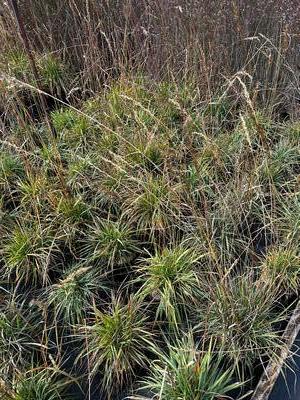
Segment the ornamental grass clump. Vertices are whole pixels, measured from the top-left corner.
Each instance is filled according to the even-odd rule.
[[[84,318],[87,314],[90,307],[93,301],[97,297],[100,292],[105,293],[107,284],[105,277],[100,275],[96,270],[91,267],[87,267],[83,265],[75,265],[66,271],[59,282],[51,286],[47,294],[47,302],[54,310],[58,322],[62,322],[66,327],[82,323]]]
[[[174,232],[180,225],[180,217],[182,204],[180,198],[179,186],[175,184],[171,186],[168,181],[161,177],[154,177],[150,174],[137,180],[133,179],[132,185],[129,183],[129,191],[124,193],[125,201],[125,215],[127,215],[131,223],[135,224],[138,231],[150,238],[150,241],[155,242],[159,238],[163,240]]]
[[[17,224],[12,225],[11,230],[6,229],[3,247],[0,254],[3,264],[1,268],[5,276],[16,279],[16,281],[22,281],[26,283],[35,284],[39,281],[44,283],[48,283],[48,273],[51,262],[59,255],[60,251],[55,240],[55,236],[50,227],[46,226],[40,226],[37,224],[29,224],[19,220]]]
[[[188,323],[189,307],[196,303],[196,299],[201,295],[201,285],[200,281],[201,271],[201,255],[197,254],[194,250],[183,246],[177,246],[172,248],[165,248],[161,251],[157,251],[155,254],[141,260],[140,264],[136,270],[137,277],[134,282],[141,285],[138,294],[141,298],[150,300],[153,304],[155,308],[156,320],[161,322],[167,320],[170,325],[169,327],[177,330],[181,322]]]
[[[153,334],[150,329],[151,323],[143,312],[140,305],[134,299],[130,299],[127,303],[123,303],[119,298],[114,297],[111,303],[106,310],[102,311],[95,309],[92,319],[88,320],[88,324],[79,327],[79,337],[84,339],[82,351],[78,359],[87,358],[92,376],[99,372],[102,376],[101,383],[102,388],[109,398],[113,393],[121,390],[123,385],[130,382],[138,369],[146,367],[148,363],[147,353],[153,345]]]
[[[269,279],[277,286],[281,288],[283,294],[290,294],[294,293],[297,294],[299,290],[300,278],[300,257],[298,249],[288,248],[273,248],[268,251],[264,260],[261,267],[262,269],[262,274],[264,278]]]
[[[87,236],[83,238],[82,253],[83,257],[90,262],[98,265],[105,270],[112,270],[130,263],[141,251],[141,243],[136,239],[134,229],[129,225],[124,222],[120,219],[115,221],[111,219],[103,220],[99,219],[95,219],[88,229]]]
[[[233,369],[226,365],[225,358],[223,354],[219,352],[214,352],[214,348],[210,345],[206,351],[201,349],[198,344],[194,342],[191,335],[181,340],[177,340],[174,344],[168,342],[165,349],[156,352],[156,360],[151,364],[150,373],[141,383],[141,388],[138,392],[146,392],[150,395],[141,395],[131,396],[130,398],[136,400],[148,400],[152,399],[171,400],[185,399],[186,400],[216,400],[220,398],[226,398],[234,389],[238,389],[242,384],[235,379]]]
[[[38,313],[23,302],[22,303],[16,302],[11,299],[3,299],[3,291],[1,291],[2,301],[0,312],[0,375],[5,379],[5,383],[10,387],[13,382],[16,375],[20,371],[25,367],[31,364],[32,359],[37,356],[40,349],[39,344],[39,335],[42,331],[43,323]]]
[[[207,300],[200,305],[198,316],[201,320],[197,328],[199,332],[203,332],[207,336],[215,339],[217,347],[222,349],[240,371],[245,371],[250,368],[256,360],[263,362],[264,356],[274,357],[283,344],[280,338],[280,324],[287,316],[277,309],[279,296],[278,289],[272,285],[263,280],[259,281],[255,281],[251,275],[244,275],[217,282],[213,281],[207,289]]]
[[[35,371],[29,371],[18,378],[14,388],[11,400],[58,400],[64,398],[71,398],[67,396],[62,397],[69,382],[65,379],[55,377],[55,371],[45,370],[37,370]]]

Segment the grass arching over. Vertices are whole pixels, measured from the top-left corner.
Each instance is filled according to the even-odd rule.
[[[50,138],[42,121],[24,125],[26,135],[21,135],[12,122],[1,145],[0,169],[1,205],[0,212],[1,228],[0,266],[3,278],[0,288],[2,297],[11,308],[19,297],[32,310],[37,311],[38,334],[29,330],[26,307],[20,309],[15,349],[0,352],[1,364],[11,366],[11,355],[18,349],[21,355],[17,368],[2,368],[8,388],[26,393],[17,379],[31,369],[60,367],[65,374],[78,382],[86,394],[94,386],[108,398],[120,392],[140,398],[140,386],[165,400],[175,400],[179,398],[215,400],[240,385],[239,376],[256,379],[251,367],[264,364],[281,346],[280,331],[286,308],[297,292],[299,283],[299,190],[298,183],[300,142],[296,122],[278,122],[271,115],[250,107],[251,97],[239,105],[240,109],[234,113],[233,99],[225,95],[215,104],[200,101],[196,85],[153,81],[140,77],[113,82],[95,97],[83,102],[78,109],[65,105],[49,114],[57,132],[57,138]],[[0,342],[6,343],[14,318],[4,308],[0,326]],[[60,77],[49,66],[48,85]],[[35,343],[34,355],[29,353],[26,343]],[[174,380],[182,380],[182,385],[171,385]],[[31,392],[39,390],[40,381]],[[36,383],[33,377],[28,390]],[[186,334],[190,340],[181,340]]]

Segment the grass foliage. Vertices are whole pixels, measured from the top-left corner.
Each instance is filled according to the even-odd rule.
[[[84,102],[80,111],[66,107],[50,113],[58,135],[56,139],[43,139],[42,148],[34,141],[28,143],[23,151],[23,140],[12,125],[9,129],[12,147],[3,142],[1,163],[2,207],[2,228],[1,266],[5,283],[2,296],[10,303],[18,294],[31,304],[42,319],[38,336],[30,332],[24,315],[24,324],[10,334],[15,338],[2,354],[6,379],[14,385],[12,354],[18,350],[17,361],[39,366],[50,349],[59,349],[55,362],[65,368],[71,376],[79,377],[82,371],[109,397],[135,387],[140,375],[150,372],[143,385],[155,395],[174,400],[179,397],[212,399],[231,390],[234,379],[254,378],[253,367],[276,355],[282,345],[280,335],[290,301],[299,291],[299,226],[296,211],[299,207],[297,176],[299,156],[299,140],[294,122],[279,123],[258,110],[253,114],[246,101],[230,128],[224,121],[228,116],[223,108],[210,109],[207,104],[195,108],[198,103],[196,86],[189,86],[189,99],[173,84],[155,82],[140,78],[113,83],[102,95]],[[4,314],[1,336],[4,340],[16,316]],[[23,336],[29,335],[28,343],[42,339],[42,347],[30,352]],[[176,340],[188,332],[193,332],[195,343],[180,343]],[[72,355],[77,361],[70,370],[65,358],[73,345]],[[178,352],[178,346],[190,346],[190,351]],[[204,353],[199,356],[196,343],[201,343]],[[44,135],[42,123],[36,130]],[[151,367],[156,354],[160,360]],[[87,385],[81,380],[83,392]]]
[[[271,13],[260,3],[239,8],[236,2],[189,2],[157,2],[124,2],[66,1],[62,8],[59,2],[30,0],[26,9],[19,3],[30,49],[26,51],[24,31],[17,42],[16,22],[6,3],[0,14],[1,53],[0,102],[0,394],[10,400],[50,400],[93,397],[109,399],[215,400],[232,396],[236,399],[255,386],[259,373],[283,346],[281,336],[291,308],[299,295],[300,271],[299,238],[300,221],[299,174],[300,157],[299,74],[293,51],[297,29],[292,6],[288,20],[281,21],[276,1]]]
[[[142,383],[142,390],[148,390],[152,397],[146,397],[142,395],[130,398],[138,400],[157,399],[176,399],[183,398],[189,400],[212,400],[221,396],[225,396],[233,390],[239,388],[240,384],[233,381],[232,369],[224,367],[224,361],[220,355],[214,356],[211,345],[205,352],[200,350],[190,337],[177,342],[174,346],[168,342],[166,347],[167,353],[163,352],[159,352],[151,367],[149,380]]]

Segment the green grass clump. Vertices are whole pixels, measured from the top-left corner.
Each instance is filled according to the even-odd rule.
[[[32,72],[31,72],[29,60],[27,56],[24,51],[17,49],[13,50],[15,51],[10,51],[6,53],[4,59],[5,63],[3,62],[4,65],[7,72],[18,79],[24,79],[24,77],[32,78]]]
[[[207,292],[208,301],[201,304],[198,318],[203,319],[199,325],[199,329],[204,331],[206,335],[215,339],[218,345],[233,361],[235,365],[245,371],[252,366],[255,360],[259,360],[266,355],[273,356],[281,345],[281,341],[277,331],[278,327],[278,323],[284,319],[284,315],[277,312],[275,308],[277,303],[278,296],[278,292],[277,288],[262,281],[256,282],[250,277],[246,275],[211,285]]]
[[[141,261],[141,265],[137,269],[138,276],[136,281],[141,283],[141,287],[139,293],[143,298],[150,297],[152,301],[156,304],[156,319],[162,321],[166,318],[171,325],[177,329],[181,321],[188,321],[188,310],[191,305],[195,303],[201,287],[199,277],[196,271],[200,257],[195,251],[180,246],[173,248],[166,248],[152,256]]]
[[[292,181],[296,179],[296,175],[295,171],[300,161],[300,151],[298,146],[292,145],[283,141],[278,144],[270,155],[269,158],[263,161],[262,170],[261,174],[263,179],[268,179],[279,189],[286,186],[291,185]]]
[[[122,304],[119,298],[113,298],[112,302],[108,310],[104,312],[95,309],[95,317],[91,324],[80,328],[82,336],[87,343],[87,347],[83,349],[82,354],[88,357],[92,375],[99,371],[103,376],[102,386],[108,395],[116,391],[121,390],[122,385],[133,377],[136,367],[143,367],[147,365],[147,359],[146,352],[153,344],[153,336],[147,326],[147,317],[144,316],[137,303],[132,299],[126,304]]]
[[[66,386],[66,382],[62,380],[58,380],[52,377],[54,374],[46,370],[43,371],[31,372],[20,377],[15,386],[14,393],[12,400],[60,400],[62,395]]]
[[[286,243],[298,246],[299,242],[300,234],[300,198],[297,192],[290,197],[292,198],[284,199],[279,203],[278,212],[279,216],[277,225],[280,233],[280,237],[284,244]]]
[[[14,226],[12,230],[6,233],[6,237],[2,251],[2,260],[4,264],[4,272],[9,278],[14,276],[17,281],[21,280],[27,283],[35,283],[38,281],[47,282],[48,278],[48,269],[50,262],[58,254],[58,249],[54,241],[54,236],[50,230],[37,225],[22,226],[19,220],[19,226]]]
[[[80,118],[77,113],[72,110],[73,109],[65,108],[67,109],[62,109],[54,111],[53,111],[51,115],[53,124],[55,128],[58,132],[62,132],[63,130],[72,129],[79,117]]]
[[[72,225],[76,224],[84,220],[85,217],[88,217],[89,213],[88,207],[84,201],[81,197],[68,197],[62,196],[58,204],[57,211],[58,216],[62,218],[62,220]]]
[[[0,158],[0,187],[4,190],[8,190],[9,188],[14,186],[17,179],[23,177],[24,173],[24,168],[20,159],[16,154],[12,154],[8,152],[2,152]]]
[[[292,143],[299,144],[300,138],[300,125],[299,121],[292,121],[292,123],[289,123],[285,126],[284,127],[285,133],[287,134],[288,138]]]
[[[75,82],[73,73],[66,62],[63,62],[60,55],[48,52],[31,51],[31,56],[29,57],[26,51],[15,46],[13,50],[2,50],[2,58],[0,62],[0,66],[4,76],[0,86],[1,106],[4,104],[9,121],[20,125],[20,117],[28,121],[32,121],[32,116],[36,117],[36,114],[41,114],[40,105],[40,98],[37,92],[37,88],[51,95],[52,96],[45,96],[43,101],[46,108],[54,101],[54,97],[65,98],[72,85]],[[9,99],[8,103],[3,99]]]
[[[73,148],[90,143],[94,138],[94,134],[95,130],[89,119],[84,114],[78,114],[75,110],[67,108],[56,110],[51,113],[51,117],[54,127],[56,131],[60,137],[62,143]]]
[[[36,344],[38,341],[38,335],[41,330],[39,326],[39,315],[24,303],[20,304],[9,299],[5,300],[4,292],[2,289],[1,292],[2,300],[0,314],[0,375],[5,377],[5,383],[9,386],[11,385],[16,374],[25,366],[30,365],[32,358],[36,355],[39,348]]]
[[[166,351],[161,351],[156,354],[157,358],[152,364],[150,372],[150,376],[142,381],[142,390],[147,390],[152,396],[132,396],[131,399],[148,400],[152,399],[173,400],[181,399],[190,400],[215,400],[226,395],[231,391],[240,387],[241,383],[235,382],[232,369],[228,367],[224,368],[224,358],[221,353],[213,354],[213,348],[211,347],[206,351],[202,351],[192,339],[193,338],[189,337],[177,342],[174,346],[168,342]]]
[[[69,75],[66,66],[66,64],[60,61],[59,58],[50,53],[39,57],[38,62],[38,66],[40,70],[40,74],[42,82],[43,87],[47,88],[47,90],[58,95],[61,95],[61,90],[65,88],[68,83],[69,79]]]
[[[78,265],[67,270],[60,281],[52,286],[47,294],[48,304],[54,308],[57,319],[62,321],[65,325],[73,326],[82,322],[93,300],[97,295],[100,289],[106,290],[104,278],[100,276],[90,267],[86,267]]]
[[[263,272],[266,278],[271,280],[275,285],[279,285],[282,289],[283,293],[287,294],[291,292],[298,293],[300,280],[300,257],[298,253],[295,249],[288,249],[280,248],[278,249],[274,248],[269,251],[266,256],[262,266]]]
[[[29,207],[34,205],[34,207],[41,206],[44,202],[49,189],[49,183],[45,175],[41,173],[33,174],[28,175],[26,179],[19,180],[18,185],[20,193],[21,201],[25,207]]]
[[[109,219],[107,220],[100,220],[98,219],[91,225],[87,236],[84,240],[83,255],[88,260],[106,268],[113,269],[126,264],[130,262],[135,256],[141,252],[140,243],[134,236],[134,231],[130,226],[119,220],[115,221]]]
[[[153,240],[155,236],[162,237],[166,236],[171,233],[169,230],[179,224],[180,218],[180,202],[178,192],[178,187],[169,185],[167,181],[160,177],[146,176],[145,181],[138,182],[137,186],[125,194],[127,198],[125,202],[125,214],[127,214],[131,222],[137,226],[138,231],[147,235]]]
[[[43,89],[57,94],[59,93],[58,89],[64,87],[69,79],[67,68],[59,59],[59,57],[49,53],[42,54],[35,53],[33,56],[35,60],[39,77],[41,81],[39,83],[42,85]],[[28,55],[22,50],[17,50],[4,53],[4,69],[10,76],[30,84],[34,85],[36,84],[34,75],[30,63]]]
[[[167,143],[159,143],[155,142],[155,139],[151,140],[151,138],[146,138],[145,142],[138,139],[134,140],[132,145],[129,145],[127,158],[129,163],[135,165],[133,166],[139,167],[148,171],[160,172],[163,166],[165,154],[164,153],[164,147]]]

